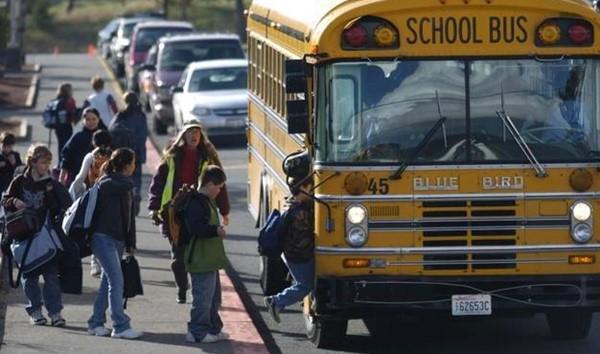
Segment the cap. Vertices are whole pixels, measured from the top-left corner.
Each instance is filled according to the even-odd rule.
[[[86,117],[85,116],[88,112],[92,112],[93,113],[99,118],[100,116],[99,111],[95,108],[90,106],[85,108],[82,113],[82,117]]]

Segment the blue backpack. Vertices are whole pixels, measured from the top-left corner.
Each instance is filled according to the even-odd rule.
[[[258,251],[260,255],[272,258],[279,258],[283,250],[283,245],[282,238],[284,235],[286,224],[285,219],[286,221],[287,212],[281,213],[275,208],[268,217],[265,224],[260,230],[258,238]]]
[[[98,196],[99,186],[96,184],[87,190],[77,199],[73,203],[66,211],[62,223],[62,228],[65,234],[78,245],[80,253],[80,257],[83,258],[91,254],[91,250],[89,246],[89,239],[93,230],[93,218],[95,211]]]
[[[60,107],[61,99],[55,99],[48,102],[42,114],[43,122],[44,126],[49,129],[53,129],[57,127],[61,122],[60,111]]]

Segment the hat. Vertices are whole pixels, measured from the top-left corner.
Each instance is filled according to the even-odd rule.
[[[100,114],[98,110],[96,108],[89,106],[91,107],[87,107],[83,110],[82,115],[81,117],[85,117],[85,116],[88,112],[92,112],[93,113],[99,118],[100,118]]]
[[[195,128],[197,128],[201,130],[203,129],[201,124],[198,120],[192,119],[190,120],[185,121],[175,140],[177,142],[183,139],[183,135],[189,130]]]

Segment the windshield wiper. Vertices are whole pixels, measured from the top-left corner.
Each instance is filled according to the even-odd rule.
[[[396,172],[388,177],[393,180],[401,179],[403,173],[406,169],[409,164],[416,158],[438,130],[443,126],[447,119],[446,117],[441,117],[423,138],[419,143],[412,154],[404,161],[402,163]]]
[[[515,141],[525,156],[536,172],[536,176],[541,178],[548,176],[547,172],[537,159],[514,124],[511,118],[506,112],[504,108],[504,97],[503,88],[501,84],[501,110],[496,111],[496,115],[500,118],[506,128],[512,136]]]

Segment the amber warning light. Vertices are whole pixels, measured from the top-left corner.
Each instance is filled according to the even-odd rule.
[[[553,18],[545,21],[538,27],[536,41],[536,45],[540,47],[551,46],[562,46],[566,47],[583,46],[589,46],[593,45],[594,39],[594,35],[593,26],[587,21],[579,19]]]
[[[397,29],[389,22],[381,18],[370,16],[366,16],[354,20],[347,24],[342,33],[341,44],[343,49],[348,50],[391,49],[399,47],[399,35]]]

